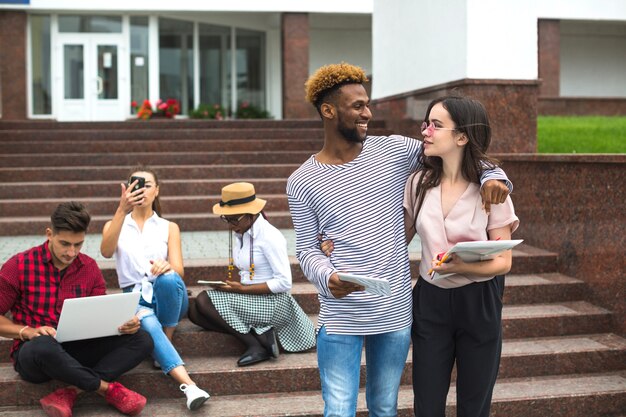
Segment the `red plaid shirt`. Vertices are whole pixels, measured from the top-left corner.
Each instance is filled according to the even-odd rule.
[[[66,269],[63,277],[52,261],[52,256],[48,247],[48,241],[44,244],[15,255],[5,262],[0,271],[0,314],[6,314],[10,309],[14,323],[26,325],[35,328],[43,326],[50,326],[56,328],[63,303],[65,299],[100,295],[105,295],[105,282],[101,272],[95,260],[81,253]],[[11,357],[22,341],[16,339],[11,349]]]

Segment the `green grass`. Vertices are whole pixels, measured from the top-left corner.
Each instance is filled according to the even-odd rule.
[[[538,153],[626,153],[626,117],[620,116],[610,117],[606,116],[538,116],[537,129]]]

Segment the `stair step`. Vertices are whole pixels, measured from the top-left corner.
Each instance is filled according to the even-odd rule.
[[[14,121],[4,120],[0,121],[0,130],[80,130],[164,130],[171,129],[175,130],[188,129],[212,129],[242,130],[251,129],[255,130],[264,129],[321,129],[323,124],[318,120],[263,120],[259,119],[241,120],[224,120],[220,121],[214,120],[182,119],[163,119],[147,121],[133,119],[122,122],[61,122],[45,120],[32,120]],[[371,120],[367,126],[371,129],[382,129],[385,125],[384,120]]]
[[[36,199],[0,199],[0,215],[8,217],[42,217],[49,216],[59,204],[68,200],[56,198],[38,198]],[[189,213],[210,213],[214,204],[220,201],[220,194],[213,195],[196,195],[166,196],[160,197],[161,206],[164,213]],[[105,215],[112,216],[119,204],[120,199],[119,195],[115,197],[89,197],[73,198],[73,200],[83,203],[91,215]],[[258,197],[267,200],[265,211],[288,211],[289,207],[286,194],[267,194],[257,193]]]
[[[121,165],[130,166],[140,163],[148,165],[195,164],[257,164],[280,163],[302,163],[312,155],[313,151],[287,151],[278,150],[274,151],[263,151],[251,152],[247,151],[211,152],[170,152],[98,153],[49,153],[0,155],[0,166],[9,167],[44,167],[50,165],[105,165],[110,166]]]
[[[505,339],[531,338],[535,337],[577,335],[592,334],[596,332],[611,332],[611,312],[586,302],[563,302],[561,303],[530,305],[504,305],[503,310],[503,335]],[[173,341],[183,356],[202,354],[215,356],[228,352],[244,353],[235,339],[228,335],[205,331],[184,318],[179,325]],[[303,284],[295,284],[294,297],[301,305],[312,321],[316,322],[319,309],[315,294]],[[0,361],[9,361],[8,354],[12,340],[5,338],[0,338]],[[199,293],[194,291],[194,296]],[[524,313],[520,314],[522,308]]]
[[[121,179],[116,181],[84,181],[28,182],[0,183],[0,195],[5,199],[54,198],[64,199],[87,198],[105,195],[119,198]],[[238,177],[240,178],[198,179],[188,179],[166,180],[160,181],[160,190],[164,197],[220,195],[223,186],[234,182],[243,181],[253,182],[256,191],[260,194],[274,194],[285,195],[287,178],[253,178]]]
[[[28,153],[35,150],[39,153],[75,153],[79,151],[83,153],[101,153],[106,152],[119,153],[158,152],[190,152],[245,151],[252,152],[272,150],[310,150],[312,154],[321,149],[324,141],[320,138],[312,139],[257,139],[253,140],[249,139],[206,140],[202,139],[160,140],[128,140],[106,141],[76,140],[71,142],[46,140],[42,141],[0,141],[0,154],[15,154]]]
[[[562,300],[578,300],[580,294],[584,288],[584,283],[578,280],[548,273],[529,275],[525,278],[518,279],[514,274],[525,274],[550,259],[549,255],[532,258],[517,256],[518,250],[513,250],[513,266],[511,274],[507,276],[507,287],[505,291],[505,300],[514,297],[511,301],[520,300],[524,302],[531,302],[536,295],[538,302],[548,302]],[[226,278],[227,259],[185,259],[185,275],[184,279],[187,285],[195,285],[198,280],[222,280]],[[117,278],[114,261],[108,260],[99,260],[98,263],[109,288],[117,288]],[[295,257],[290,257],[291,263],[292,279],[294,283],[307,281]],[[411,266],[411,276],[415,277],[419,275],[418,271],[420,258],[420,254],[410,254]],[[533,281],[542,286],[528,288],[523,282]],[[223,253],[227,254],[227,237],[224,238],[222,247]],[[517,284],[514,294],[509,295],[508,286]],[[215,253],[207,253],[207,256],[215,256]],[[528,291],[528,297],[521,291]],[[551,262],[555,263],[556,257],[553,257]]]
[[[44,170],[39,167],[0,167],[0,183],[23,182],[58,182],[62,181],[75,183],[87,180],[118,183],[127,177],[135,162],[131,165],[125,166],[68,166],[48,167]],[[169,181],[180,180],[230,178],[278,178],[285,179],[298,168],[300,164],[277,164],[248,164],[242,165],[238,164],[184,165],[151,165],[160,177]],[[33,197],[36,193],[28,196]]]
[[[197,139],[202,140],[238,140],[285,139],[294,140],[323,139],[323,130],[321,124],[314,128],[287,128],[231,129],[223,129],[219,128],[211,129],[194,128],[173,130],[169,129],[94,129],[90,128],[80,129],[51,129],[0,130],[0,142],[45,141],[62,141],[73,142],[88,139],[94,142],[117,141],[126,141],[130,140],[141,141],[164,140],[176,141]],[[368,131],[368,135],[389,135],[390,130],[382,128],[373,128]]]
[[[501,379],[495,385],[491,409],[491,416],[524,417],[543,417],[551,415],[558,416],[579,417],[600,416],[622,412],[626,406],[626,376],[624,372],[617,372],[549,377]],[[160,398],[150,399],[142,415],[166,417],[183,416],[238,417],[250,416],[279,417],[288,416],[311,417],[323,417],[323,403],[320,390],[274,394],[214,395],[201,409],[191,412],[185,408],[183,397],[178,393],[177,400]],[[119,416],[119,413],[108,406],[94,394],[84,394],[79,400],[75,408],[76,414],[85,417],[98,417]],[[398,401],[398,417],[412,417],[413,393],[411,387],[404,385],[400,389]],[[22,407],[0,407],[0,417],[14,417],[27,415],[35,417],[45,415],[39,406]],[[456,415],[456,389],[452,385],[447,399],[446,416]],[[361,389],[358,398],[357,417],[367,417],[364,389]],[[41,396],[45,395],[50,391],[42,391]]]
[[[50,221],[48,217],[39,216],[41,217],[8,217],[0,218],[0,236],[8,236],[31,235],[41,231],[48,227]],[[172,214],[167,216],[168,220],[175,222],[183,230],[189,231],[210,230],[217,230],[224,229],[224,223],[218,215],[210,214],[206,213],[211,209],[212,203],[205,213],[184,213]],[[278,228],[292,228],[293,226],[291,217],[288,211],[267,212],[271,220],[273,225]],[[93,215],[88,230],[89,233],[97,233],[102,231],[104,224],[113,217],[109,215]]]

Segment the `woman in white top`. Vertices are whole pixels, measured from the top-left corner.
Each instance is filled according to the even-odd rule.
[[[213,212],[230,225],[228,278],[223,285],[215,285],[213,289],[199,294],[189,311],[189,320],[206,329],[233,335],[246,346],[246,351],[237,362],[239,366],[246,366],[279,356],[278,340],[286,351],[302,351],[315,347],[315,330],[311,321],[289,293],[292,283],[290,266],[285,239],[281,233],[265,219],[262,211],[266,201],[256,197],[253,185],[249,183],[234,183],[223,188],[220,202],[213,207]],[[239,270],[239,277],[233,276],[235,265]]]
[[[422,129],[424,140],[424,151],[420,158],[423,169],[409,177],[405,191],[405,220],[408,242],[417,233],[421,238],[422,252],[419,279],[413,291],[413,383],[415,416],[443,417],[454,363],[457,368],[457,414],[470,417],[487,417],[500,360],[502,341],[501,319],[504,276],[511,268],[512,255],[510,250],[500,254],[493,259],[467,264],[454,254],[448,263],[437,263],[437,254],[445,252],[458,242],[469,241],[509,239],[519,223],[509,196],[504,204],[492,205],[489,213],[483,208],[480,193],[480,174],[485,167],[493,167],[498,163],[486,155],[491,138],[491,129],[486,111],[480,102],[468,98],[449,96],[433,100],[428,107]],[[444,278],[435,279],[432,271],[442,274],[453,274]]]
[[[101,246],[101,252],[104,257],[109,258],[115,255],[117,273],[120,287],[126,292],[132,291],[141,292],[137,315],[141,321],[141,327],[152,336],[154,343],[153,355],[155,362],[164,372],[180,384],[180,388],[186,395],[188,408],[194,410],[198,408],[209,398],[209,394],[197,387],[188,374],[181,358],[172,343],[173,334],[178,323],[187,311],[188,299],[186,287],[181,277],[184,275],[180,231],[178,225],[160,217],[159,186],[157,176],[154,171],[146,167],[138,167],[132,171],[128,185],[122,183],[120,202],[113,219],[104,225]],[[138,189],[134,188],[142,178],[146,186]]]

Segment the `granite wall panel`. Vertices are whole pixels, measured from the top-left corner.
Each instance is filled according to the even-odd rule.
[[[3,120],[25,120],[27,116],[26,60],[27,18],[26,12],[16,11],[0,11],[0,90],[1,112]]]
[[[496,156],[503,162],[503,167],[514,184],[513,201],[521,223],[514,237],[524,239],[527,244],[559,253],[559,271],[587,282],[591,301],[614,312],[615,328],[622,334],[626,333],[626,251],[626,212],[624,202],[626,198],[626,155],[543,155],[508,154]]]
[[[305,100],[304,84],[309,76],[309,26],[308,13],[282,13],[282,71],[283,81],[282,85],[283,95],[283,119],[309,119],[317,117],[317,113],[312,105]]]
[[[539,92],[540,96],[559,96],[560,92],[560,21],[552,19],[538,19],[538,75],[541,81]]]
[[[485,106],[489,114],[493,131],[492,152],[535,152],[537,148],[536,141],[536,125],[538,86],[538,81],[496,80],[481,80],[465,79],[373,101],[372,108],[375,119],[385,120],[387,126],[395,133],[416,137],[422,137],[418,127],[425,116],[426,109],[431,99],[450,94],[459,94],[480,100]]]
[[[619,116],[626,116],[626,98],[605,98],[583,97],[539,97],[538,104],[538,111],[539,115],[554,115],[563,116],[586,115]]]

